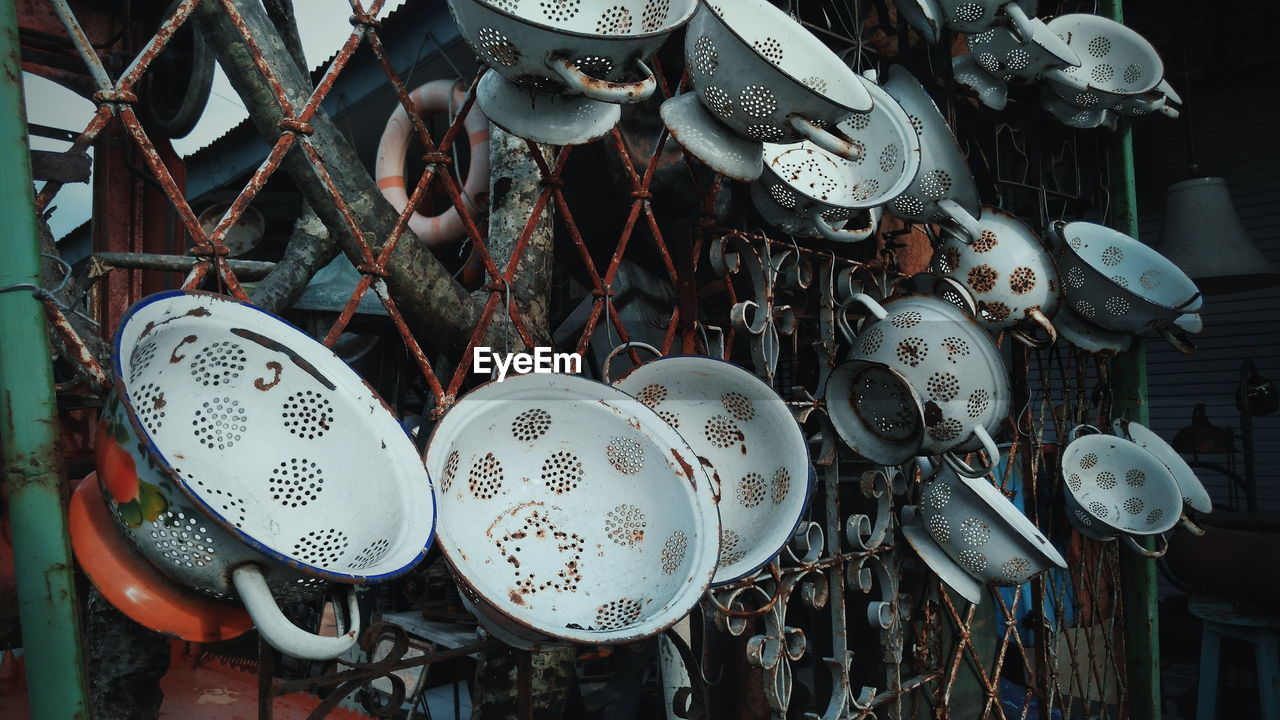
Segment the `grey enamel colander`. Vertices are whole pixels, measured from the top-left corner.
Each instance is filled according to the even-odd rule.
[[[1114,108],[1119,104],[1138,96],[1152,94],[1152,100],[1163,93],[1156,89],[1163,79],[1164,71],[1163,62],[1151,43],[1135,31],[1120,23],[1094,14],[1067,14],[1052,19],[1046,26],[1067,43],[1081,61],[1079,66],[1053,69],[1045,72],[1044,77],[1051,89],[1073,105],[1088,109]],[[1157,109],[1176,118],[1177,113],[1172,107],[1161,104]]]

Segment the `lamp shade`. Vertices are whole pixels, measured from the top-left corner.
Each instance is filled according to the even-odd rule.
[[[1201,177],[1174,183],[1167,191],[1165,220],[1157,250],[1180,267],[1205,294],[1223,294],[1253,290],[1280,283],[1280,273],[1250,240],[1236,213],[1224,180],[1219,177]]]

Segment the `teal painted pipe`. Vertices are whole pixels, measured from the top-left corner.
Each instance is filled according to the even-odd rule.
[[[1158,584],[1155,562],[1120,549],[1121,592],[1124,606],[1124,627],[1127,704],[1130,717],[1134,720],[1160,720],[1162,712],[1158,602]],[[1109,155],[1111,198],[1111,216],[1108,220],[1112,227],[1135,238],[1139,235],[1136,185],[1131,124],[1127,118],[1122,118]],[[1143,341],[1135,340],[1133,349],[1114,358],[1110,367],[1114,413],[1145,425],[1149,424],[1149,416],[1146,355]],[[1123,24],[1123,0],[1102,0],[1099,14]],[[1149,551],[1156,547],[1153,540],[1145,537],[1141,542]]]
[[[8,498],[7,509],[12,538],[31,716],[34,720],[88,719],[87,683],[81,642],[82,638],[62,486],[64,471],[58,443],[59,432],[44,306],[28,291],[0,293],[0,446],[3,450],[3,476]],[[40,285],[40,260],[19,52],[18,25],[14,0],[0,0],[0,169],[0,283],[0,287],[27,283]]]

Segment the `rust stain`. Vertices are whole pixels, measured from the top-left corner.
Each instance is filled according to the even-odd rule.
[[[196,335],[188,335],[171,351],[170,364],[175,364],[185,359],[187,355],[179,355],[178,352],[184,345],[196,342],[198,338]]]
[[[326,388],[331,391],[336,390],[336,385],[320,373],[318,369],[292,349],[273,339],[244,328],[232,328],[231,333],[283,354],[287,356],[292,362]]]
[[[680,454],[675,448],[671,448],[671,453],[683,472],[684,477],[688,478],[692,487],[696,490],[696,476],[693,468]]]
[[[282,364],[276,361],[268,361],[265,365],[268,370],[274,373],[273,379],[269,382],[264,382],[265,378],[257,378],[254,382],[254,387],[261,391],[267,391],[279,384],[283,368]]]
[[[513,589],[509,591],[509,600],[513,603],[517,605],[524,606],[525,604],[523,597],[524,595]]]

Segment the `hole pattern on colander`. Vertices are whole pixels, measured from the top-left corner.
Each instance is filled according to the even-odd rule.
[[[732,565],[744,559],[746,555],[746,549],[738,549],[742,542],[741,536],[737,532],[730,530],[725,530],[722,534],[721,541],[720,558],[717,564],[717,568],[724,568]]]
[[[975,34],[969,35],[967,39],[969,44],[972,46],[985,44],[990,42],[994,39],[995,32],[994,28]]]
[[[1100,471],[1097,475],[1095,479],[1096,484],[1102,489],[1107,490],[1113,489],[1117,483],[1117,479],[1114,473],[1107,471]]]
[[[622,598],[600,605],[597,609],[595,625],[596,630],[615,630],[629,626],[636,622],[640,616],[642,609],[640,601],[629,598]]]
[[[1067,275],[1067,284],[1074,289],[1080,289],[1085,283],[1085,276],[1083,271],[1078,267],[1069,267]]]
[[[988,265],[980,265],[970,269],[968,276],[968,284],[976,293],[983,294],[987,293],[993,290],[1000,274]]]
[[[629,9],[621,5],[614,5],[604,10],[597,22],[596,32],[603,35],[620,35],[629,33],[634,21],[632,13]]]
[[[895,315],[890,320],[890,324],[901,329],[906,329],[917,326],[923,319],[923,315],[916,311],[906,311]]]
[[[191,366],[191,375],[198,382],[205,386],[218,386],[232,381],[238,378],[245,368],[246,354],[243,348],[231,341],[219,341],[207,346],[194,357]]]
[[[585,544],[584,539],[576,533],[557,529],[551,519],[537,510],[531,510],[520,528],[505,534],[495,541],[495,546],[511,566],[517,579],[514,591],[523,594],[530,594],[550,588],[559,591],[575,592],[582,579],[581,568],[581,557]],[[522,550],[524,541],[544,540],[549,538],[554,542],[556,553],[567,558],[563,567],[557,571],[556,577],[538,583],[536,573],[527,572],[517,556]]]
[[[331,426],[333,421],[333,413],[330,401],[320,393],[309,390],[293,393],[286,399],[282,408],[282,423],[292,434],[308,440],[315,439],[323,436]]]
[[[194,482],[201,490],[202,498],[207,504],[220,507],[222,517],[231,522],[237,527],[242,527],[246,519],[246,506],[243,500],[234,496],[231,492],[220,488],[205,485],[204,481],[193,474],[174,467],[174,471],[180,474],[190,482]]]
[[[1161,520],[1164,514],[1162,510],[1158,508],[1155,508],[1150,511],[1145,518],[1145,523],[1148,525],[1154,525]]]
[[[762,40],[757,40],[752,43],[757,52],[776,66],[781,64],[784,54],[782,45],[776,38],[766,38]]]
[[[572,452],[565,450],[560,450],[552,453],[542,464],[541,478],[546,487],[557,494],[561,494],[575,489],[584,477],[584,470],[580,459]]]
[[[899,362],[912,367],[920,365],[926,358],[928,354],[926,343],[922,338],[916,337],[909,337],[899,342],[895,350],[895,354]]]
[[[1078,492],[1081,490],[1083,483],[1081,476],[1076,473],[1070,473],[1066,479],[1067,484],[1072,492]]]
[[[1123,502],[1123,507],[1126,512],[1132,515],[1137,515],[1144,509],[1145,505],[1141,499],[1137,497],[1130,497]]]
[[[651,32],[662,28],[667,19],[670,7],[670,0],[650,0],[646,4],[642,12],[641,21],[641,28],[643,32]]]
[[[1115,75],[1114,69],[1110,64],[1103,63],[1093,67],[1090,73],[1093,81],[1102,84],[1109,83]]]
[[[521,52],[504,34],[493,28],[485,27],[480,29],[478,35],[480,46],[481,54],[496,64],[503,67],[513,67],[518,64],[521,58]]]
[[[136,382],[149,367],[156,354],[158,345],[156,341],[152,340],[137,344],[131,354],[129,379],[130,383]]]
[[[934,482],[929,485],[924,498],[925,504],[934,509],[941,510],[946,507],[951,498],[952,492],[949,486],[938,482]]]
[[[1011,313],[1011,309],[1007,304],[997,301],[985,301],[980,304],[980,312],[983,318],[991,322],[1001,322],[1008,318]]]
[[[873,178],[866,178],[859,182],[854,191],[853,196],[856,201],[866,201],[874,197],[879,190],[880,186],[880,180]]]
[[[753,139],[762,142],[776,142],[782,140],[785,136],[784,132],[777,127],[769,124],[752,124],[745,127],[745,133]]]
[[[1158,270],[1152,269],[1147,269],[1139,276],[1139,284],[1144,288],[1148,290],[1153,290],[1158,288],[1162,283],[1162,275]]]
[[[977,418],[987,411],[990,403],[990,396],[988,390],[981,388],[977,388],[971,393],[966,403],[966,412],[969,418]]]
[[[203,567],[207,564],[213,562],[215,551],[207,529],[195,518],[184,513],[169,510],[150,523],[151,527],[149,533],[152,543],[160,552],[161,556],[173,563],[178,567]]]
[[[196,409],[192,423],[197,439],[208,448],[221,450],[233,447],[243,436],[247,429],[247,415],[237,399],[229,397],[220,397],[204,402],[201,407]]]
[[[996,233],[990,230],[983,230],[970,246],[973,252],[980,254],[988,253],[998,245],[998,241]]]
[[[1088,506],[1089,511],[1096,517],[1104,520],[1110,517],[1110,510],[1101,501],[1091,501]]]
[[[950,527],[946,519],[939,515],[934,515],[930,517],[927,528],[933,538],[940,543],[949,543],[950,539]]]
[[[777,107],[777,99],[769,88],[761,85],[746,85],[739,95],[738,104],[745,113],[756,118],[766,118],[773,114]]]
[[[1036,287],[1037,282],[1035,270],[1029,267],[1022,266],[1014,269],[1010,274],[1009,282],[1010,290],[1017,295],[1023,295],[1029,293]]]
[[[1083,525],[1087,527],[1093,525],[1093,518],[1088,514],[1085,511],[1077,509],[1074,513],[1078,521]]]
[[[542,0],[539,4],[546,18],[554,22],[561,22],[575,17],[578,13],[581,0]]]
[[[1140,63],[1132,63],[1125,68],[1122,78],[1125,84],[1132,85],[1138,82],[1142,77],[1145,71],[1145,66]]]
[[[337,529],[330,528],[315,530],[309,532],[293,544],[293,556],[303,562],[321,567],[335,565],[346,552],[349,545],[349,541],[345,533]]]
[[[712,40],[707,36],[702,36],[695,42],[693,58],[693,68],[696,73],[709,77],[714,75],[718,68],[718,53]]]
[[[833,224],[845,221],[851,216],[851,210],[842,208],[832,208],[821,213],[820,216],[829,223]]]
[[[781,206],[788,209],[795,209],[797,205],[797,197],[790,189],[778,184],[774,184],[769,187],[769,191],[772,198]]]
[[[950,189],[952,185],[952,180],[949,174],[943,170],[935,169],[927,172],[922,175],[919,182],[920,191],[926,196],[933,199],[943,198]]]
[[[1105,265],[1113,267],[1117,266],[1124,260],[1124,253],[1119,247],[1113,246],[1108,246],[1101,254],[1101,260]]]
[[[1145,483],[1146,478],[1145,474],[1142,470],[1135,468],[1130,468],[1125,474],[1124,478],[1127,485],[1135,488],[1142,487]]]
[[[743,421],[750,421],[754,416],[754,408],[752,403],[749,398],[742,394],[737,392],[728,392],[723,394],[720,399],[723,407],[732,415],[737,419]]]
[[[941,403],[948,402],[958,397],[960,384],[955,375],[947,372],[939,372],[930,376],[925,384],[931,400]]]
[[[458,450],[453,450],[447,457],[441,480],[441,487],[443,491],[448,492],[456,476],[460,461],[460,455]]]
[[[937,252],[934,256],[934,262],[936,270],[940,273],[945,275],[953,273],[958,267],[959,263],[959,252],[957,248],[948,246]]]
[[[531,408],[522,412],[512,421],[511,430],[515,439],[522,442],[529,442],[540,438],[546,434],[551,426],[551,414],[542,408]]]
[[[1097,96],[1091,93],[1085,92],[1080,92],[1075,95],[1072,101],[1075,104],[1080,107],[1087,108],[1092,108],[1099,104],[1099,100]]]
[[[879,157],[879,166],[882,171],[887,173],[892,171],[899,166],[900,156],[900,149],[896,143],[890,143],[883,148]]]
[[[592,55],[579,58],[574,61],[575,66],[584,73],[590,76],[598,78],[607,78],[613,71],[615,65],[609,57]]]
[[[922,119],[912,114],[908,114],[908,119],[909,123],[916,133],[918,137],[922,135],[924,127],[924,123]]]
[[[490,499],[497,495],[502,486],[504,479],[503,468],[501,463],[493,453],[488,453],[473,463],[469,478],[469,489],[473,496],[482,500]]]
[[[388,553],[390,546],[390,541],[384,537],[373,541],[360,552],[349,565],[349,570],[361,570],[372,566],[379,562]]]
[[[322,469],[316,462],[301,458],[291,458],[280,463],[271,473],[269,480],[269,490],[272,494],[272,499],[287,507],[304,506],[316,499],[323,488],[324,478]]]
[[[1105,307],[1109,313],[1115,316],[1123,316],[1130,310],[1131,306],[1128,300],[1120,297],[1110,297],[1105,303]]]
[[[771,492],[771,500],[774,505],[779,505],[784,501],[790,491],[791,483],[791,477],[789,472],[785,467],[780,467],[773,473]]]
[[[292,581],[268,581],[268,585],[273,596],[283,603],[288,604],[308,601],[316,597],[318,589],[326,585],[327,581],[320,578],[309,577],[305,578],[298,578]]]
[[[636,440],[630,437],[614,436],[606,447],[606,454],[609,461],[617,470],[625,475],[634,475],[642,469],[645,459],[643,446]]]
[[[508,12],[515,12],[521,0],[487,0],[490,4]]]
[[[134,397],[134,409],[148,432],[153,435],[159,431],[166,416],[165,408],[166,404],[163,391],[153,383],[146,383],[133,393]]]
[[[731,98],[718,86],[710,85],[703,88],[702,92],[705,103],[717,114],[722,117],[727,118],[732,117],[735,112],[734,104]]]
[[[679,416],[675,412],[667,410],[657,412],[658,416],[674,429],[679,429],[681,424]]]
[[[922,201],[915,196],[907,195],[902,195],[894,200],[892,204],[896,214],[909,217],[919,217],[924,211],[924,206]]]
[[[618,545],[626,547],[633,547],[642,543],[647,527],[647,520],[645,515],[639,507],[627,504],[621,504],[608,512],[605,521],[605,527],[608,537]]]
[[[704,435],[711,444],[720,448],[727,448],[745,439],[743,433],[731,419],[723,415],[715,415],[708,419],[704,426]]]
[[[963,3],[952,8],[952,19],[957,22],[970,23],[978,22],[983,19],[986,13],[986,9],[984,5],[979,3]]]
[[[1029,560],[1021,557],[1014,557],[1004,562],[1001,566],[1001,574],[1006,581],[1014,582],[1018,582],[1024,579],[1029,574],[1031,567]]]
[[[1113,275],[1110,279],[1116,284],[1121,287],[1127,289],[1129,288],[1129,283],[1128,279],[1123,276],[1119,275]]]
[[[646,386],[640,390],[636,397],[643,404],[650,408],[654,408],[664,402],[668,396],[669,392],[667,387],[663,385],[654,383]]]
[[[993,53],[983,51],[977,54],[977,62],[986,70],[992,74],[998,74],[1000,70],[1000,62]]]
[[[762,502],[766,493],[765,480],[763,476],[755,472],[749,472],[740,479],[737,489],[737,496],[742,505],[749,508],[754,508]]]
[[[673,574],[683,562],[687,552],[688,544],[688,536],[682,531],[676,530],[664,544],[661,553],[661,567],[664,574]]]
[[[1080,458],[1079,464],[1082,469],[1090,469],[1096,466],[1099,461],[1099,456],[1095,453],[1090,452]]]
[[[978,518],[971,517],[962,521],[960,527],[960,537],[963,542],[975,546],[981,546],[986,544],[990,538],[990,526],[985,522]]]
[[[952,336],[943,339],[940,344],[945,354],[948,361],[953,364],[957,364],[961,358],[967,357],[971,352],[968,343],[962,338]]]
[[[1021,48],[1016,48],[1006,53],[1005,58],[1005,65],[1012,70],[1019,71],[1026,69],[1030,65],[1031,57],[1030,53]]]
[[[1092,304],[1084,300],[1076,300],[1074,303],[1074,308],[1082,317],[1091,319],[1096,316],[1096,311]]]
[[[952,441],[960,437],[963,427],[961,423],[957,419],[951,418],[944,418],[940,422],[929,428],[929,434],[935,441],[944,443]]]
[[[1111,40],[1104,36],[1099,36],[1091,39],[1087,46],[1089,54],[1097,58],[1103,57],[1109,53],[1111,48]]]
[[[959,552],[957,556],[960,563],[963,567],[972,573],[977,574],[983,573],[986,569],[988,564],[988,560],[984,553],[970,549],[966,549]]]

